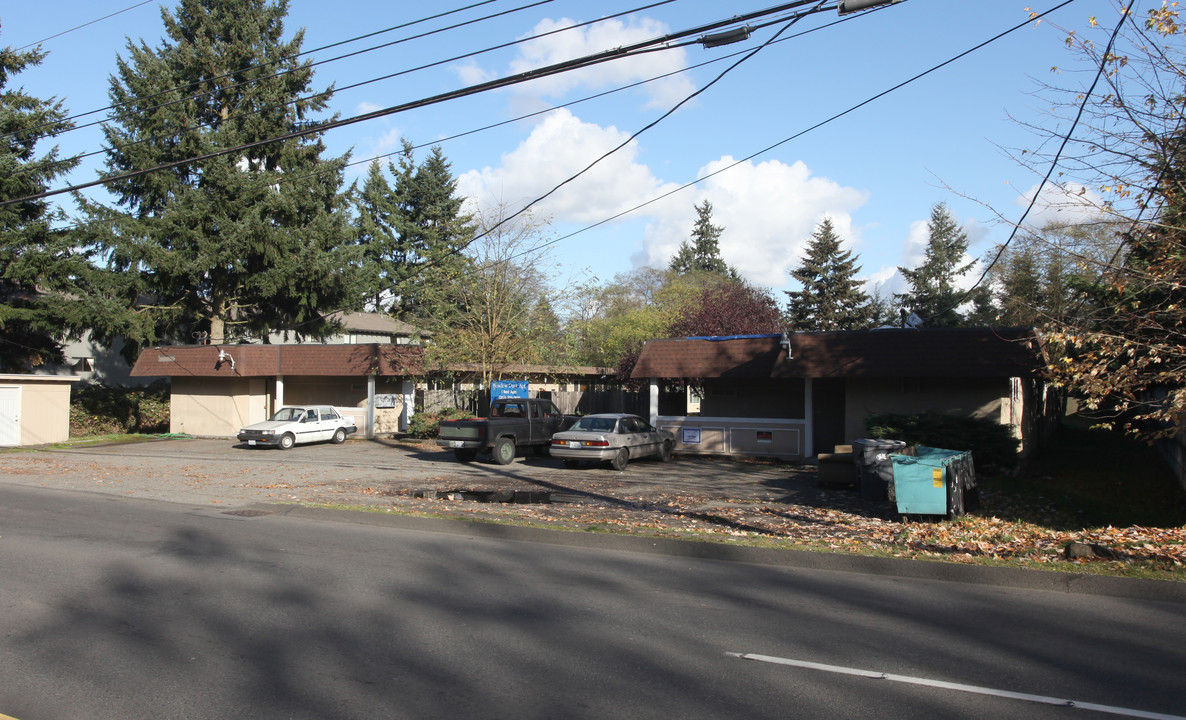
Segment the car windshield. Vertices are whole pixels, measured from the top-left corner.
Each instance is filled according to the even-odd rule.
[[[300,408],[282,408],[281,410],[274,414],[271,420],[274,421],[295,421],[300,420],[304,413],[304,410]]]
[[[612,432],[615,428],[616,418],[611,418],[586,417],[578,420],[570,429],[576,431],[601,432]]]

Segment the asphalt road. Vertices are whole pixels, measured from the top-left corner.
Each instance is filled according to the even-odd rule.
[[[178,503],[0,483],[0,712],[22,720],[93,718],[788,718],[1057,718],[1102,716],[1097,712],[1002,695],[1012,693],[1105,706],[1109,712],[1141,717],[1186,717],[1180,681],[1186,662],[1186,608],[1184,604],[785,567],[532,542],[478,535],[453,522],[450,532],[427,532],[399,517],[295,509],[259,514],[202,503]],[[875,680],[835,668],[871,670],[892,675]],[[976,687],[983,692],[937,685],[937,681]]]

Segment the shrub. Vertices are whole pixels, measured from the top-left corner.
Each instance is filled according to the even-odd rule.
[[[169,387],[167,381],[159,381],[147,387],[139,388],[113,387],[95,383],[77,385],[71,390],[70,435],[74,437],[103,434],[167,432],[170,420]]]
[[[417,438],[426,439],[438,437],[439,423],[442,420],[458,419],[474,417],[472,413],[467,411],[449,408],[445,408],[437,412],[431,413],[417,412],[408,423],[408,434]]]
[[[899,414],[879,414],[866,417],[866,427],[871,438],[900,440],[908,444],[960,451],[972,451],[976,468],[1010,470],[1017,466],[1019,440],[1013,436],[1009,427],[991,420],[951,416],[933,413],[915,415]]]

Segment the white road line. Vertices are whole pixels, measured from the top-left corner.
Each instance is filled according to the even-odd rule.
[[[727,652],[727,656],[742,659],[862,677],[931,687],[1038,703],[1153,720],[1186,720],[1185,716],[1149,712],[1132,709],[1029,694],[943,681],[811,662],[756,654]]]

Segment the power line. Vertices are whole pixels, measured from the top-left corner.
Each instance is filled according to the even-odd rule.
[[[798,0],[770,9],[711,23],[682,31],[534,69],[460,89],[366,113],[343,119],[311,123],[306,127],[276,136],[150,167],[118,174],[92,181],[22,197],[0,201],[0,207],[20,202],[26,202],[82,190],[232,154],[238,154],[254,148],[316,134],[428,106],[522,83],[644,53],[671,49],[665,44],[687,37],[763,16],[810,4],[813,0]]]
[[[626,210],[525,251],[519,257],[570,238],[630,214],[739,166],[835,121],[871,103],[921,79],[1029,25],[1032,20],[1044,17],[1076,1],[1065,0],[1059,4],[976,45],[942,62],[819,122],[794,134],[705,175],[661,194]],[[888,8],[879,8],[875,12]]]
[[[115,12],[47,37],[16,49],[18,52],[62,36],[108,19],[129,11],[154,2],[156,0],[143,0],[143,1]]]
[[[484,5],[499,0],[484,0],[477,3],[333,43],[321,47],[282,57],[273,61],[248,65],[241,68],[180,86],[169,88],[138,99],[150,101],[179,91],[188,91],[202,84],[216,82],[253,69],[272,66],[325,50],[412,26]],[[387,43],[304,65],[300,69],[315,67],[369,52],[482,22],[549,3],[556,0],[537,0],[537,1],[508,10],[403,38]],[[51,137],[113,121],[213,95],[215,91],[208,91],[147,107],[143,109],[74,126],[64,132],[54,133]],[[230,85],[219,90],[225,91],[279,77],[295,71],[291,69],[270,75]],[[116,104],[70,116],[65,121],[71,121],[101,112],[121,109]],[[105,152],[101,150],[78,156],[80,158]],[[37,131],[42,125],[22,132]]]
[[[1035,206],[1042,190],[1046,185],[1057,168],[1063,152],[1070,141],[1098,84],[1106,72],[1107,59],[1123,25],[1137,0],[1130,0],[1129,5],[1122,11],[1120,20],[1114,30],[1101,57],[1098,70],[1088,90],[1084,93],[1076,115],[1069,129],[1064,135],[1045,175],[1035,191],[1033,196],[1005,242],[1001,245],[993,259],[973,285],[962,294],[957,302],[947,310],[955,309],[966,302],[976,288],[983,282],[1015,237],[1026,219]],[[1067,4],[1074,0],[1067,0]]]
[[[334,94],[405,75],[465,59],[561,33],[577,28],[595,24],[610,19],[672,3],[678,0],[659,0],[650,4],[637,7],[614,14],[530,36],[441,60],[362,81],[339,88],[335,88],[332,92]],[[207,127],[210,123],[203,123],[198,125],[188,127],[166,135],[158,135],[152,136],[124,144],[80,154],[58,162],[63,164],[67,162],[75,162],[86,158],[104,154],[114,149],[122,149],[132,147],[138,144],[154,142],[197,130]],[[544,0],[508,11],[452,26],[454,28],[485,20],[502,15],[537,6],[554,0]],[[149,111],[203,97],[212,93],[205,93],[146,108],[143,112]],[[266,105],[255,110],[236,116],[243,119],[278,106],[272,105]],[[132,112],[128,114],[86,124],[71,129],[79,129],[110,121],[132,116]],[[320,96],[327,96],[328,92],[322,92],[289,101],[285,105],[311,100]],[[275,78],[292,71],[281,72],[271,76],[237,84],[230,87],[239,87],[264,80]],[[437,31],[434,31],[410,38],[406,38],[386,45],[389,45],[432,34]],[[171,90],[146,96],[150,99],[171,92]],[[311,65],[321,64],[342,58],[336,58]],[[197,83],[191,83],[188,87],[208,81],[204,80]],[[361,52],[365,52],[377,48],[371,48]],[[221,75],[222,79],[230,75]],[[302,53],[291,57],[299,57]],[[284,58],[274,62],[282,62]],[[111,105],[108,109],[115,107]]]

